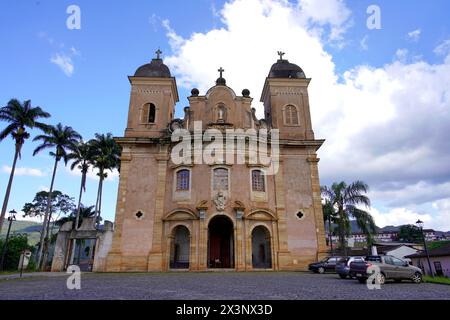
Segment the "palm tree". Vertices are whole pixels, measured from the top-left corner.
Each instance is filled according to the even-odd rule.
[[[61,226],[66,223],[66,222],[71,221],[75,223],[79,222],[78,223],[74,228],[78,228],[80,226],[83,219],[92,217],[95,215],[94,206],[91,206],[87,207],[82,204],[80,204],[78,208],[72,212],[71,213],[70,215],[61,218],[55,222],[55,225],[60,226]]]
[[[82,193],[87,190],[85,189],[87,173],[92,162],[92,149],[91,144],[81,141],[73,146],[69,147],[71,152],[67,155],[68,160],[72,160],[71,169],[72,171],[76,167],[81,170],[82,175],[79,196],[77,207],[75,223],[75,229],[78,229],[78,224],[81,207]]]
[[[321,187],[321,192],[324,199],[330,203],[336,210],[337,215],[336,219],[338,223],[338,229],[340,246],[344,250],[344,254],[347,255],[347,250],[345,240],[351,231],[350,220],[351,216],[357,221],[357,225],[366,236],[369,246],[373,241],[373,235],[376,231],[376,226],[370,213],[357,207],[359,205],[363,205],[367,208],[370,208],[370,199],[362,193],[367,193],[368,189],[368,185],[361,181],[356,181],[348,185],[344,182],[337,183],[333,183],[330,189],[326,186]]]
[[[51,199],[58,163],[62,158],[66,165],[68,163],[68,157],[67,150],[76,144],[82,139],[81,135],[70,127],[66,126],[63,127],[61,123],[59,123],[55,126],[50,126],[49,134],[40,135],[36,136],[32,141],[43,141],[34,151],[33,156],[46,149],[55,148],[55,152],[51,151],[49,155],[55,158],[54,166],[48,198],[46,211],[44,217],[42,232],[41,233],[39,249],[37,257],[37,262],[38,268],[42,263],[42,268],[45,264],[42,258],[44,246],[44,238],[47,243],[47,231],[49,228],[49,223],[51,219]]]
[[[21,150],[25,140],[29,138],[30,134],[25,130],[28,128],[30,129],[37,128],[44,131],[48,130],[48,126],[44,123],[37,121],[41,118],[49,118],[50,114],[44,111],[39,107],[32,107],[30,99],[22,103],[16,99],[11,99],[5,107],[0,108],[0,119],[9,123],[7,127],[0,132],[0,142],[10,134],[15,141],[15,153],[12,167],[0,216],[0,231],[1,231],[6,213],[13,180],[17,161],[21,156]]]
[[[93,161],[94,167],[98,169],[99,182],[97,196],[95,211],[97,218],[98,222],[101,217],[101,211],[103,180],[107,177],[107,170],[111,171],[120,167],[120,158],[121,150],[119,145],[115,141],[111,133],[106,134],[99,134],[95,134],[95,138],[90,141],[93,151]]]

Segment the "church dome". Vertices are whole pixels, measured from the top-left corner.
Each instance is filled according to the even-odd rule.
[[[271,78],[285,78],[304,79],[306,78],[305,74],[301,68],[298,65],[291,63],[290,64],[288,60],[280,59],[274,64],[273,64],[270,70],[268,77]]]
[[[146,64],[139,67],[136,71],[134,76],[137,77],[149,77],[166,78],[170,78],[171,74],[169,68],[164,64],[162,59],[158,58],[154,58],[156,59],[152,59],[151,63]]]

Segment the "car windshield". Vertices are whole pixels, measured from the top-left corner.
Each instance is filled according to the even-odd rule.
[[[338,260],[338,263],[344,263],[348,262],[350,258],[342,258]]]

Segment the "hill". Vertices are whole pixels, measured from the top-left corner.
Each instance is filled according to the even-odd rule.
[[[43,224],[29,221],[19,221],[21,220],[12,222],[11,230],[11,234],[28,234],[28,244],[33,245],[38,244],[40,236],[40,231]],[[8,227],[8,223],[6,220],[0,235],[1,238],[5,238],[7,231]]]

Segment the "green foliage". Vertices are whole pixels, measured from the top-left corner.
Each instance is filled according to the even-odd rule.
[[[342,248],[346,249],[345,242],[345,238],[350,235],[351,231],[350,218],[353,217],[356,221],[358,226],[367,237],[369,246],[373,241],[373,235],[376,231],[376,225],[370,213],[360,208],[360,206],[370,207],[370,200],[365,194],[369,190],[368,185],[361,181],[356,181],[348,185],[344,182],[337,183],[333,183],[331,187],[323,186],[321,188],[321,193],[324,200],[325,200],[324,215],[329,216],[337,223],[337,229],[339,237],[339,241]]]
[[[85,207],[85,206],[81,204],[80,207],[80,218],[78,227],[80,227],[82,222],[83,218],[87,218],[92,217],[95,215],[94,206]],[[55,225],[60,226],[69,221],[75,222],[76,218],[77,210],[75,209],[67,216],[62,218],[55,222]],[[102,218],[96,217],[100,220]]]
[[[443,284],[450,285],[450,278],[444,277],[433,277],[426,275],[427,276],[423,276],[423,281],[428,283],[432,283]]]
[[[4,265],[6,270],[17,270],[20,259],[20,254],[21,256],[22,251],[26,249],[31,250],[31,246],[28,245],[28,239],[26,234],[13,234],[8,238],[7,252],[5,258],[6,262]],[[3,252],[5,241],[5,239],[0,239],[0,257]]]
[[[44,131],[48,131],[48,125],[38,122],[39,118],[49,118],[50,114],[44,111],[39,107],[32,107],[30,100],[24,101],[23,103],[16,99],[11,99],[5,107],[0,108],[0,120],[8,122],[8,126],[0,132],[0,141],[7,137],[9,134],[19,144],[23,144],[30,136],[26,129],[27,128],[33,129],[34,127]]]
[[[75,206],[74,199],[60,191],[56,190],[52,192],[51,201],[51,205],[52,213],[56,213],[58,215],[65,215],[74,210]],[[36,195],[32,203],[26,203],[22,210],[24,213],[24,217],[29,216],[33,217],[38,216],[42,217],[45,213],[47,208],[48,198],[49,192],[45,191],[39,191]]]
[[[89,143],[92,149],[92,161],[95,167],[99,169],[99,176],[102,175],[101,178],[106,178],[108,174],[103,171],[112,170],[116,168],[120,168],[120,158],[121,150],[119,145],[115,141],[111,133],[105,134],[101,134],[95,133],[95,139],[90,140]]]
[[[34,258],[32,257],[29,261],[28,265],[26,269],[28,271],[35,271],[37,270],[37,266]]]
[[[34,150],[33,155],[35,155],[42,151],[46,149],[55,149],[55,151],[49,152],[49,155],[53,157],[58,161],[62,158],[67,165],[68,159],[68,151],[82,139],[81,135],[77,132],[70,126],[63,126],[60,122],[55,126],[49,126],[49,130],[47,134],[39,135],[34,138],[33,141],[39,141],[42,143]]]
[[[450,241],[446,240],[444,241],[437,241],[427,242],[427,243],[428,250],[430,250],[442,247],[442,246],[450,244]]]
[[[419,242],[420,244],[423,240],[423,237],[420,228],[414,225],[404,225],[400,227],[400,229],[397,238],[398,241],[406,242],[415,243]]]

